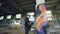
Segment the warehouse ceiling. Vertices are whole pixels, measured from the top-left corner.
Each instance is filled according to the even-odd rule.
[[[36,0],[0,0],[0,15],[9,15],[9,14],[13,15],[19,13],[32,12],[36,11],[35,10],[35,8]],[[60,16],[59,12],[60,14],[60,0],[46,0],[47,11],[48,10],[52,10],[53,14],[58,14],[56,15]],[[1,6],[1,4],[2,4],[2,5]]]
[[[35,10],[35,2],[36,4],[35,0],[0,0],[0,4],[1,2],[2,4],[0,7],[0,15],[9,15],[9,14],[13,15],[19,13],[32,12],[36,11]]]
[[[60,0],[46,0],[47,10],[51,10],[54,16],[55,15],[60,16]]]

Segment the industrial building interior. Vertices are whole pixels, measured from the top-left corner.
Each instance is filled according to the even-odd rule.
[[[35,15],[36,11],[35,9],[36,1],[37,0],[0,0],[0,34],[25,34],[23,33],[24,31],[24,20],[26,16],[32,16],[32,19],[31,17],[30,21],[35,23],[34,24],[32,27],[30,32],[28,33],[31,34],[36,34],[36,29],[35,31],[36,27],[36,22],[35,17],[36,19],[36,13]],[[60,34],[60,0],[46,0],[46,8],[48,20],[49,27],[47,31],[47,34]],[[14,28],[17,27],[17,29]],[[16,24],[16,22],[17,22],[17,23]]]

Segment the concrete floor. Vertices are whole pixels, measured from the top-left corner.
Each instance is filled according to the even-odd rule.
[[[11,29],[4,27],[0,27],[0,34],[25,34],[24,29],[24,28],[15,29]],[[35,30],[31,31],[30,30],[29,34],[36,34]]]
[[[25,34],[24,28],[19,28],[17,29],[4,27],[0,27],[0,34]],[[59,29],[54,28],[53,29],[50,33],[47,34],[60,34],[60,29],[58,28]],[[29,34],[36,34],[36,33],[35,29],[33,27],[34,30],[30,31]],[[57,32],[53,32],[53,30],[56,31]]]

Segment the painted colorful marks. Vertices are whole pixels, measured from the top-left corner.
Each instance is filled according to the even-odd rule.
[[[37,6],[37,9],[36,13],[37,17],[36,18],[37,26],[37,30],[40,31],[41,31],[41,28],[44,27],[47,22],[46,11],[46,5],[45,4],[41,4]]]

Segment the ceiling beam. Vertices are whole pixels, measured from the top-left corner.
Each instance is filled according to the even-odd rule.
[[[7,9],[3,7],[0,7],[2,11],[1,11],[0,15],[7,15],[14,14],[12,12]]]
[[[54,4],[50,5],[46,5],[47,9],[48,8],[50,7],[50,8],[57,5],[58,4]]]
[[[22,3],[30,1],[32,1],[36,2],[36,0],[12,0],[15,1],[17,3]]]
[[[51,4],[55,4],[59,2],[59,0],[49,0],[51,1],[46,1],[47,6],[48,5]]]
[[[35,3],[34,1],[25,1],[27,2],[18,3],[21,5],[25,5]]]
[[[15,8],[19,8],[17,9],[21,11],[19,12],[23,12],[23,10],[19,7],[17,5],[14,1],[10,0],[6,0],[10,2],[15,6],[17,7]]]
[[[30,6],[35,6],[35,4],[27,4],[29,5],[24,5],[21,7],[30,7],[33,8]]]

